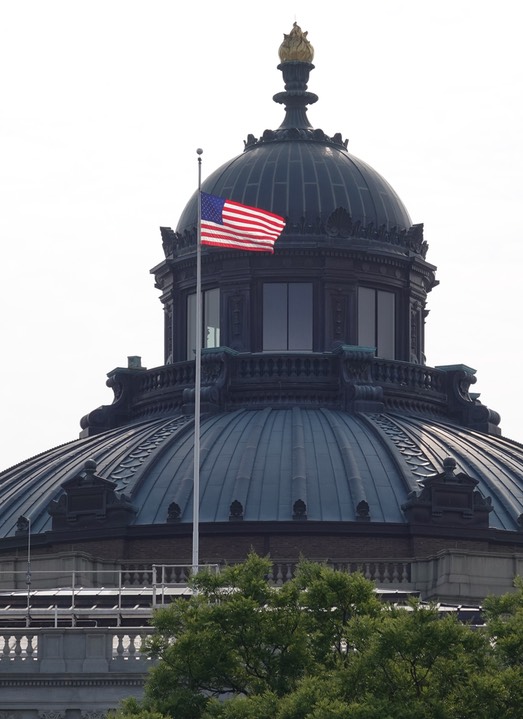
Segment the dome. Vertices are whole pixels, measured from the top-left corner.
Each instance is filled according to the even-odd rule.
[[[349,524],[365,518],[369,525],[407,525],[406,503],[412,494],[420,491],[424,482],[440,474],[449,456],[455,461],[455,474],[463,473],[475,481],[481,498],[490,498],[490,528],[517,531],[519,517],[523,512],[520,478],[523,473],[523,447],[513,442],[443,422],[391,413],[355,415],[334,410],[290,408],[243,409],[204,417],[201,429],[200,522],[226,532],[236,511],[243,524],[289,523],[301,516],[310,525],[339,526],[347,532]],[[53,529],[53,508],[71,482],[84,466],[114,483],[117,496],[125,498],[134,509],[127,524],[135,528],[168,530],[170,523],[192,527],[192,487],[194,428],[192,418],[179,415],[138,423],[54,449],[21,464],[3,474],[3,506],[0,518],[0,538],[14,536],[19,514],[31,515],[34,533],[43,534]],[[68,523],[69,531],[80,523],[70,516]],[[100,532],[93,524],[89,532]]]
[[[225,163],[208,177],[202,184],[203,191],[249,205],[266,209],[286,218],[293,228],[304,222],[312,226],[325,222],[339,208],[345,208],[354,225],[400,231],[409,229],[412,223],[405,206],[388,182],[366,163],[348,153],[344,147],[330,142],[321,132],[304,134],[307,139],[300,138],[300,133],[286,133],[282,139],[270,140],[248,146],[242,154]],[[195,193],[182,213],[176,231],[180,233],[197,226],[197,193]]]
[[[156,564],[198,565],[191,537],[201,537],[201,564],[241,561],[252,548],[271,557],[274,567],[294,566],[300,556],[357,568],[366,562],[369,577],[437,597],[481,598],[489,591],[512,586],[514,554],[523,549],[523,446],[500,437],[499,416],[468,389],[476,382],[475,370],[461,363],[431,368],[425,364],[425,329],[427,294],[436,286],[435,267],[427,263],[422,225],[412,225],[406,208],[389,184],[373,169],[348,153],[345,140],[311,127],[305,109],[318,98],[306,89],[313,55],[305,34],[295,25],[294,44],[281,52],[285,90],[272,98],[286,107],[281,127],[247,139],[243,153],[218,168],[203,182],[203,191],[284,216],[288,222],[274,254],[213,249],[197,252],[197,194],[186,205],[176,230],[161,228],[164,259],[152,270],[163,307],[165,364],[148,370],[137,356],[107,374],[114,401],[84,415],[80,439],[21,463],[1,475],[0,552],[8,563],[23,556],[28,544],[44,564],[52,554],[69,553],[74,561],[112,563],[123,570],[137,563],[148,576]]]
[[[347,151],[347,142],[339,132],[331,137],[322,130],[313,128],[308,119],[306,106],[317,102],[318,96],[307,91],[308,74],[315,67],[310,61],[288,59],[279,64],[285,83],[285,91],[275,94],[274,101],[285,105],[286,115],[278,130],[265,130],[260,138],[248,135],[243,153],[222,165],[201,184],[204,192],[273,212],[285,218],[287,223],[284,235],[302,235],[313,231],[330,234],[330,225],[336,225],[335,234],[390,241],[390,236],[411,231],[412,223],[404,204],[387,181],[371,167]],[[197,224],[197,191],[191,198],[181,215],[176,231],[178,235],[193,231]],[[313,56],[312,47],[302,32],[295,48],[284,48],[283,57]],[[343,215],[340,229],[340,211]]]

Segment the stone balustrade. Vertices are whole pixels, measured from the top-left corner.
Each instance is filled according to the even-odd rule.
[[[57,672],[75,672],[105,673],[109,672],[143,674],[151,664],[151,659],[142,651],[146,636],[152,634],[152,627],[90,628],[32,628],[28,629],[0,628],[0,675],[11,674],[20,672],[41,674]]]
[[[150,627],[130,628],[101,627],[97,628],[36,628],[26,629],[0,628],[0,716],[12,719],[77,719],[106,719],[110,710],[116,709],[122,700],[130,696],[141,697],[145,678],[152,661],[142,650],[145,637],[153,632]]]
[[[201,402],[206,411],[226,410],[267,406],[318,406],[353,411],[407,410],[435,416],[456,419],[466,426],[499,435],[499,416],[478,403],[477,399],[469,395],[468,389],[475,381],[474,370],[463,365],[436,367],[375,357],[374,348],[341,345],[331,352],[239,353],[226,347],[207,349],[202,354]],[[114,403],[94,410],[82,419],[83,437],[120,426],[133,419],[152,417],[170,412],[191,414],[194,403],[194,361],[184,361],[147,370],[143,368],[117,368],[111,372],[107,383],[114,391]]]

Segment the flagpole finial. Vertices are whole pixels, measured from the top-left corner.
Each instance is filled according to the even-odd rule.
[[[196,152],[198,155],[202,155],[203,153],[203,149],[201,148],[197,148]]]

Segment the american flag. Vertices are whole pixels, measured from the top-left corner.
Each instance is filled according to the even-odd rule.
[[[268,252],[274,253],[273,245],[285,227],[285,220],[276,214],[206,193],[201,192],[201,244],[252,251]]]

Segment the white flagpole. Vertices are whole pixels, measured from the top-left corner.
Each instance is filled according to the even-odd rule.
[[[197,260],[196,285],[196,297],[195,366],[195,410],[193,476],[193,529],[192,552],[192,574],[197,575],[199,566],[199,520],[200,498],[200,414],[201,372],[202,328],[201,272],[201,157],[203,150],[199,147],[196,151],[198,156],[198,213],[196,262]]]

